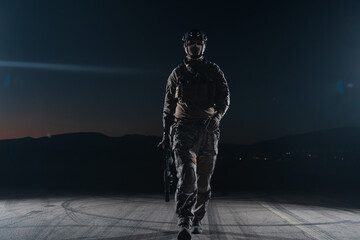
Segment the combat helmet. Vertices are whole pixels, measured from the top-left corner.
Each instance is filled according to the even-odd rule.
[[[203,40],[206,44],[207,40],[207,36],[201,31],[197,29],[192,29],[185,33],[183,37],[182,36],[182,41],[183,41],[185,45],[187,40],[196,39]]]

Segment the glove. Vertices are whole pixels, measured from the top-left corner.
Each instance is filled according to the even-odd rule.
[[[212,115],[214,116],[210,117],[204,122],[205,128],[208,131],[214,131],[219,128],[220,122],[220,116],[218,115]]]
[[[168,148],[170,148],[170,135],[165,132],[163,132],[163,136],[161,142],[156,146],[158,147],[162,146],[163,149]]]

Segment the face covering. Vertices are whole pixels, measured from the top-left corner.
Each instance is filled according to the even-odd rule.
[[[195,59],[201,56],[202,54],[202,50],[204,46],[201,44],[188,44],[187,47],[187,52],[190,57],[194,59]]]

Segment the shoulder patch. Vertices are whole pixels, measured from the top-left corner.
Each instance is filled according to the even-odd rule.
[[[177,75],[182,75],[180,74],[184,72],[185,70],[186,72],[186,66],[182,63],[180,63],[175,69],[175,71]]]
[[[216,63],[210,61],[209,60],[207,64],[209,67],[210,70],[211,68],[211,72],[215,73],[219,72],[220,68],[219,67]]]
[[[218,65],[215,63],[211,61],[207,61],[207,63],[210,67],[214,68],[218,68]]]

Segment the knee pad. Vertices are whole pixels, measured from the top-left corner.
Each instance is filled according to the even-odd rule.
[[[199,192],[205,193],[211,189],[211,186],[210,186],[212,174],[204,172],[203,172],[199,170],[198,173],[198,182],[197,180],[198,188]]]
[[[212,195],[211,189],[207,191],[203,192],[199,191],[201,190],[199,189],[198,193],[197,193],[199,198],[201,198],[204,200],[202,201],[206,201],[210,199],[211,199],[211,195]]]
[[[204,188],[198,187],[198,191],[203,194],[207,193],[209,190],[209,188]]]
[[[197,181],[196,170],[196,166],[194,163],[190,162],[183,165],[182,174],[181,179],[182,177],[182,185],[180,186],[183,193],[192,193],[196,191],[197,189]]]

